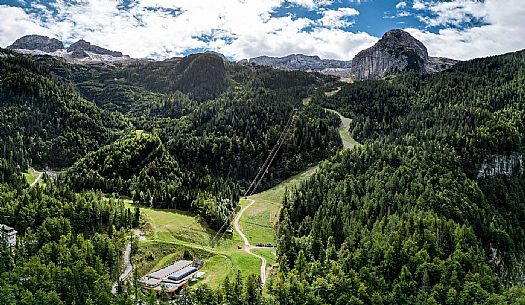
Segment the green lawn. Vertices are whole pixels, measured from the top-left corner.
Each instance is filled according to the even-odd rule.
[[[229,264],[229,258],[222,255],[216,255],[206,260],[205,264],[200,271],[206,272],[203,279],[197,282],[196,285],[205,284],[212,288],[216,288],[222,284],[226,276],[230,276],[231,279],[234,274]]]
[[[232,253],[230,257],[232,261],[235,271],[240,270],[243,277],[253,274],[260,275],[261,262],[258,258],[247,253],[243,251],[236,251]]]
[[[261,256],[265,258],[267,262],[267,265],[271,265],[275,264],[277,259],[276,252],[275,248],[261,249],[263,248],[259,248],[255,249],[252,249],[251,252]]]

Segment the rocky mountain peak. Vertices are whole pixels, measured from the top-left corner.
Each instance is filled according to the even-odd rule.
[[[381,39],[377,44],[382,46],[389,47],[394,49],[398,49],[402,48],[410,50],[415,50],[416,54],[425,60],[428,60],[428,54],[427,49],[422,42],[416,39],[411,35],[407,32],[398,29],[394,29],[385,33]]]
[[[427,72],[427,66],[429,62],[429,58],[427,50],[423,44],[408,33],[402,30],[396,29],[386,32],[380,40],[373,46],[358,53],[354,58],[352,72],[358,79],[364,79],[379,78],[404,72],[413,72],[423,74]]]
[[[58,50],[65,48],[63,44],[60,40],[54,38],[50,38],[46,36],[38,35],[27,35],[18,39],[11,45],[6,48],[11,49],[19,50],[17,49],[32,50],[38,50],[44,52],[54,52]]]
[[[109,55],[115,57],[123,57],[123,53],[116,51],[112,51],[92,44],[82,39],[70,45],[67,49],[67,52],[70,52],[74,58],[79,58],[90,57],[86,52],[94,53],[100,55]]]

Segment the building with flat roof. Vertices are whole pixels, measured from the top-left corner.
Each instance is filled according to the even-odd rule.
[[[17,231],[13,228],[3,224],[0,224],[0,237],[3,241],[5,243],[13,250],[16,245],[16,239]]]
[[[139,280],[139,284],[146,290],[152,290],[172,295],[178,293],[182,287],[196,275],[198,270],[193,264],[193,262],[185,260],[180,260],[172,264],[146,275]]]

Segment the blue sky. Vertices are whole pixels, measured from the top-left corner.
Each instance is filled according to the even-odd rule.
[[[0,0],[0,46],[5,47],[21,36],[29,34],[40,34],[57,38],[68,44],[81,39],[136,57],[151,57],[160,59],[208,50],[220,52],[234,59],[240,59],[262,55],[281,56],[293,53],[300,53],[328,58],[349,60],[359,51],[372,45],[388,30],[394,28],[404,29],[423,42],[429,50],[430,55],[464,59],[504,53],[525,48],[525,40],[520,38],[525,31],[525,1],[521,0],[285,0],[56,0],[48,1]]]

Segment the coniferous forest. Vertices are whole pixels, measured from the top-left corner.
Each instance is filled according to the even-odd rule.
[[[299,110],[293,129],[257,191],[264,190],[320,162],[318,171],[296,188],[287,189],[280,214],[277,235],[278,268],[262,289],[258,277],[229,276],[218,290],[202,286],[185,290],[176,302],[182,304],[520,304],[525,303],[525,180],[521,162],[525,140],[525,51],[462,62],[445,71],[427,75],[409,73],[383,79],[342,83],[322,74],[279,70],[228,63],[215,54],[198,54],[179,59],[108,64],[76,64],[48,56],[30,56],[3,50],[0,59],[0,222],[18,230],[19,241],[14,249],[0,248],[0,304],[136,304],[132,296],[122,291],[113,297],[110,287],[119,274],[127,230],[140,224],[140,206],[184,210],[199,216],[216,231],[239,206],[239,200],[277,141],[293,110]],[[362,146],[343,151],[338,131],[340,118],[322,108],[334,109],[352,120],[349,132]],[[55,180],[45,174],[42,182],[31,188],[21,175],[29,166],[62,171]],[[131,199],[138,208],[128,209],[118,195]],[[339,87],[334,95],[324,94]]]

